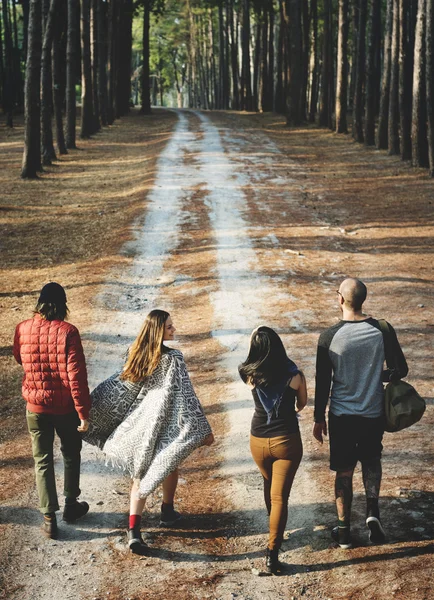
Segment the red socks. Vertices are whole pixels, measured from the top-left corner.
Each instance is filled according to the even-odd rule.
[[[130,515],[129,518],[129,529],[131,529],[140,528],[141,520],[141,515]]]

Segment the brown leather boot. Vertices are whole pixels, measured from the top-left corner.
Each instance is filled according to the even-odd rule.
[[[44,515],[44,521],[42,526],[42,530],[45,536],[51,539],[57,539],[58,531],[56,517],[55,513],[52,513]]]

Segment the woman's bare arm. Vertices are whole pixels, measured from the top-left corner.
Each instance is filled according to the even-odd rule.
[[[307,396],[307,391],[306,380],[303,374],[299,373],[291,380],[290,387],[296,391],[296,403],[297,413],[304,409],[307,404],[308,397]]]

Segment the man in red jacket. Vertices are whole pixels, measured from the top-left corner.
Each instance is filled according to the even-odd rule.
[[[40,509],[44,516],[43,532],[50,538],[57,539],[57,525],[55,511],[59,510],[55,479],[53,445],[55,431],[61,440],[61,450],[64,460],[64,493],[66,497],[63,520],[67,522],[73,522],[87,513],[90,506],[85,502],[79,502],[80,456],[82,444],[81,434],[88,429],[88,419],[91,402],[88,387],[86,365],[79,333],[76,327],[64,320],[68,313],[66,294],[62,286],[52,281],[43,287],[32,318],[17,324],[13,350],[15,359],[24,367],[22,394],[27,403],[27,422],[32,441],[32,447],[35,464],[36,481],[40,504]]]

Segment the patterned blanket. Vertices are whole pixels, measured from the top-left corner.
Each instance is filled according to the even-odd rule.
[[[211,433],[211,429],[192,386],[181,351],[171,349],[163,355],[156,371],[143,382],[135,384],[120,380],[120,373],[114,375],[103,382],[92,392],[92,405],[89,431],[83,436],[83,440],[102,449],[109,462],[126,470],[132,478],[140,479],[139,496],[143,498],[153,491],[191,452],[201,445],[207,436]]]

